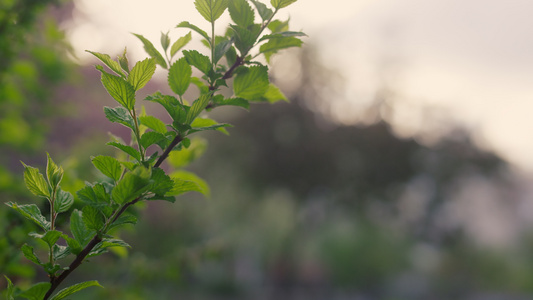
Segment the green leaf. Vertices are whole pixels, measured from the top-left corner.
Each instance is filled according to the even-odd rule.
[[[137,218],[133,215],[129,214],[125,215],[123,214],[114,222],[110,225],[109,229],[120,226],[120,225],[129,224],[136,224],[137,222]]]
[[[118,60],[119,64],[122,69],[123,70],[127,73],[129,73],[129,64],[128,60],[126,56],[127,49],[125,47],[123,54],[119,56],[118,55]]]
[[[101,156],[92,157],[92,162],[95,167],[103,174],[108,177],[114,180],[115,182],[119,180],[122,173],[122,167],[118,161],[115,157],[99,155]]]
[[[166,110],[173,120],[181,123],[185,122],[186,117],[187,113],[185,107],[179,103],[179,102],[175,97],[167,95],[163,95],[159,92],[158,92],[146,97],[145,100],[150,101],[156,102],[162,105]]]
[[[174,187],[174,183],[171,178],[167,175],[165,173],[162,169],[156,168],[152,170],[152,184],[150,188],[151,192],[157,195],[163,196]]]
[[[193,30],[200,34],[209,44],[211,43],[210,39],[207,33],[195,25],[192,24],[186,21],[184,21],[175,26],[178,28],[188,28]]]
[[[83,217],[83,221],[88,229],[90,230],[99,231],[103,228],[105,222],[104,217],[104,216],[97,208],[90,206],[84,206],[82,210]]]
[[[126,78],[126,76],[122,70],[121,65],[117,62],[111,59],[109,55],[96,52],[94,52],[86,50],[88,52],[92,54],[98,58],[100,60],[110,69],[118,75],[119,75],[123,78]],[[125,51],[124,53],[124,58],[125,56]]]
[[[74,203],[74,199],[73,195],[69,192],[63,191],[62,189],[58,189],[54,205],[54,210],[58,213],[60,213],[68,211],[73,204]]]
[[[239,26],[246,28],[254,23],[254,12],[251,7],[246,0],[233,0],[229,2],[228,10],[233,21]]]
[[[92,206],[100,207],[108,206],[110,202],[110,197],[105,188],[102,184],[90,185],[89,183],[83,188],[78,191],[77,192],[78,197],[83,201]]]
[[[159,119],[153,116],[143,116],[139,117],[141,124],[142,124],[158,133],[165,134],[167,131],[165,123],[163,122]]]
[[[161,44],[165,52],[167,52],[166,51],[170,45],[170,39],[168,33],[168,31],[166,34],[162,32],[161,33],[161,39],[160,37]]]
[[[217,106],[221,106],[228,105],[242,107],[242,108],[249,109],[250,105],[248,100],[241,98],[223,98],[219,100],[218,100],[215,102]]]
[[[51,231],[47,231],[41,239],[45,242],[46,242],[49,247],[50,248],[54,247],[53,246],[61,236],[62,234],[62,232],[55,230],[49,230]]]
[[[242,56],[248,53],[248,52],[254,45],[256,41],[260,28],[261,27],[257,24],[256,25],[245,28],[239,26],[231,25],[230,26],[234,33],[235,41],[234,43],[236,48],[240,51],[241,55]]]
[[[259,42],[270,39],[277,38],[290,37],[294,37],[307,36],[306,34],[302,32],[288,31],[282,31],[284,32],[274,33],[276,34],[265,35],[257,42]]]
[[[189,135],[195,132],[211,130],[216,130],[221,132],[227,135],[229,135],[228,131],[224,128],[227,127],[232,127],[232,125],[228,124],[219,123],[212,119],[204,118],[197,118],[192,122],[191,127],[193,128],[189,131]]]
[[[240,69],[236,76],[234,80],[233,87],[235,95],[239,97],[243,98],[247,100],[256,100],[263,96],[268,89],[269,85],[268,72],[268,68],[265,66],[252,66],[248,68],[244,68]]]
[[[134,130],[135,126],[132,118],[127,109],[120,107],[112,108],[108,107],[104,107],[104,112],[108,120],[114,123],[118,123],[123,125],[133,130]]]
[[[117,142],[108,142],[107,145],[109,145],[121,150],[134,158],[138,161],[140,162],[141,160],[141,156],[139,152],[139,151],[132,147],[127,145],[121,144]]]
[[[156,69],[156,63],[154,58],[148,58],[144,60],[136,63],[132,69],[128,77],[128,81],[131,85],[135,91],[136,91],[142,88],[149,82],[153,75]]]
[[[157,64],[166,69],[167,69],[167,65],[165,60],[159,51],[155,48],[153,44],[143,36],[139,34],[134,34],[135,36],[140,39],[144,46],[145,51],[153,58],[155,58]]]
[[[215,64],[230,50],[233,44],[233,40],[232,39],[230,40],[225,40],[219,43],[215,46],[214,61]]]
[[[43,282],[32,285],[28,290],[27,290],[17,296],[25,298],[29,300],[42,300],[51,286],[52,285],[48,282]]]
[[[266,5],[259,1],[255,0],[251,0],[254,4],[257,10],[263,21],[269,20],[272,16],[273,15],[273,11],[266,6]]]
[[[65,234],[63,234],[62,237],[67,243],[69,251],[70,252],[75,255],[78,255],[82,250],[82,248],[79,242]]]
[[[131,246],[122,240],[118,239],[111,239],[107,238],[105,239],[104,239],[94,248],[99,249],[99,248],[103,249],[111,247],[122,247],[131,248]]]
[[[191,141],[191,145],[187,148],[183,148],[178,151],[171,151],[168,157],[168,162],[172,167],[177,168],[183,168],[203,155],[207,148],[207,140],[200,138],[195,138]]]
[[[73,236],[75,240],[79,243],[80,247],[85,247],[88,242],[94,237],[95,231],[89,229],[83,220],[83,216],[81,211],[76,209],[71,213],[70,224],[70,228]]]
[[[49,187],[43,175],[39,171],[38,169],[27,165],[22,162],[24,168],[24,181],[28,190],[34,194],[34,195],[43,197],[48,198],[50,197],[50,192]]]
[[[102,74],[101,80],[108,93],[120,104],[129,110],[133,110],[135,103],[135,91],[131,84],[124,79],[110,74],[104,71],[98,65],[97,68]]]
[[[42,214],[40,210],[36,204],[19,205],[13,202],[9,202],[5,204],[14,209],[20,213],[26,218],[34,222],[47,232],[50,228],[50,224]]]
[[[189,42],[191,41],[192,37],[191,32],[189,32],[189,33],[182,37],[181,37],[175,42],[173,44],[170,51],[171,57],[172,57]]]
[[[189,64],[195,67],[203,73],[207,75],[208,74],[212,67],[209,57],[202,54],[195,50],[184,50],[183,53],[186,59]]]
[[[175,183],[173,189],[167,194],[176,196],[187,192],[194,191],[202,193],[204,196],[209,197],[210,195],[210,191],[209,187],[205,181],[194,174],[190,172],[184,171],[176,171],[169,176],[174,180]]]
[[[6,300],[14,300],[14,292],[15,288],[11,280],[5,275],[4,276],[7,282],[6,296]]]
[[[88,281],[80,283],[79,283],[66,288],[59,291],[56,295],[49,299],[52,300],[61,300],[77,292],[89,287],[95,286],[102,287],[97,281]]]
[[[146,192],[149,187],[151,174],[150,170],[141,166],[139,166],[130,172],[127,172],[122,179],[112,191],[112,198],[115,202],[119,204],[123,204],[131,201],[142,195],[142,193]]]
[[[268,29],[271,30],[272,33],[278,33],[282,32],[290,30],[289,29],[289,20],[284,21],[278,20],[272,20],[268,25]]]
[[[55,244],[57,245],[53,245],[53,256],[54,260],[59,260],[64,258],[71,254],[71,248],[69,247],[59,245]]]
[[[297,1],[298,0],[271,0],[271,2],[272,6],[276,9],[280,9],[288,6],[293,3]]]
[[[24,256],[28,259],[34,263],[38,265],[43,265],[39,258],[35,255],[33,247],[29,246],[28,244],[24,244],[21,248],[21,252],[22,251]]]
[[[213,22],[220,17],[228,6],[228,0],[196,0],[194,3],[197,10],[208,22]]]
[[[282,37],[272,38],[266,43],[260,46],[260,53],[263,53],[268,62],[270,59],[271,55],[275,54],[279,50],[292,47],[300,47],[303,43],[300,39],[293,37]]]
[[[61,181],[64,173],[63,169],[55,164],[48,153],[47,154],[47,178],[49,183],[53,190],[55,190]]]
[[[202,94],[198,99],[194,101],[187,115],[186,122],[184,123],[188,124],[191,124],[194,119],[203,111],[209,102],[211,95],[209,94]]]
[[[162,134],[158,132],[150,131],[149,132],[145,132],[141,137],[141,141],[140,142],[142,147],[146,149],[150,146],[159,142],[166,139],[165,135]]]
[[[192,69],[185,57],[180,58],[180,59],[173,63],[169,70],[168,79],[168,83],[171,89],[177,94],[181,96],[185,93],[188,88],[190,84],[192,73]]]

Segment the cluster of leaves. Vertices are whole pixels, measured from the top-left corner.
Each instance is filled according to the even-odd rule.
[[[273,54],[282,49],[301,45],[299,38],[304,33],[288,31],[288,22],[274,19],[277,11],[297,1],[295,0],[271,0],[272,8],[256,0],[251,1],[261,19],[255,24],[255,12],[247,0],[195,0],[196,9],[211,24],[211,34],[188,22],[182,22],[176,27],[190,29],[199,34],[210,51],[210,57],[195,50],[183,50],[181,59],[173,59],[191,39],[191,32],[171,43],[168,33],[161,36],[162,53],[142,35],[137,35],[150,57],[135,64],[131,69],[125,51],[116,61],[106,54],[92,52],[109,70],[100,65],[96,67],[101,73],[102,84],[119,106],[103,108],[108,120],[131,129],[131,142],[127,143],[117,137],[107,144],[119,150],[117,157],[99,155],[91,158],[93,165],[104,175],[101,181],[87,184],[75,194],[84,205],[81,210],[74,209],[70,215],[70,235],[56,228],[55,222],[59,214],[68,212],[75,200],[74,195],[61,189],[60,185],[64,170],[48,157],[45,177],[37,168],[25,165],[24,178],[27,187],[34,195],[47,199],[50,209],[50,217],[45,217],[36,204],[22,205],[11,202],[6,204],[42,228],[42,233],[31,233],[32,237],[44,243],[48,249],[47,261],[41,259],[32,246],[25,244],[21,249],[25,257],[45,270],[51,281],[38,283],[23,292],[15,288],[8,279],[7,299],[18,297],[29,299],[62,299],[86,287],[100,285],[95,281],[82,282],[64,289],[52,296],[60,283],[86,259],[104,253],[109,247],[130,247],[127,243],[112,235],[110,231],[118,226],[137,223],[136,217],[126,212],[129,207],[140,201],[158,200],[175,201],[175,196],[192,191],[208,194],[209,190],[205,182],[192,173],[180,171],[167,175],[160,165],[170,156],[175,166],[183,166],[196,157],[202,147],[198,142],[191,143],[190,135],[201,131],[214,130],[225,133],[229,125],[201,116],[202,112],[226,105],[248,108],[251,101],[275,102],[286,99],[277,87],[269,82],[268,67],[255,59],[262,54],[268,62]],[[147,115],[143,108],[139,114],[136,108],[136,93],[150,81],[158,65],[168,70],[168,85],[175,94],[167,95],[157,92],[144,99],[162,105],[172,120],[167,124],[155,116]],[[229,26],[224,36],[214,35],[215,22],[227,9],[234,23]],[[190,103],[185,97],[192,83],[199,91],[199,96]],[[227,99],[222,93],[232,77],[233,96]],[[68,266],[62,266],[59,261],[71,255],[76,256]],[[193,76],[193,67],[199,71],[201,77]],[[257,54],[251,55],[252,50],[258,48]]]

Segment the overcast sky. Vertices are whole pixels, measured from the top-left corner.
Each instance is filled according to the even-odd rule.
[[[304,31],[309,34],[308,42],[320,47],[323,60],[343,73],[347,81],[346,99],[354,103],[367,101],[388,75],[395,79],[390,84],[406,103],[429,104],[440,107],[474,130],[481,141],[523,168],[533,171],[533,24],[533,1],[529,0],[360,0],[300,0],[284,10],[282,17],[291,17],[291,29]],[[69,27],[69,36],[82,61],[89,57],[81,51],[88,49],[112,54],[117,53],[126,46],[133,55],[143,55],[140,44],[129,32],[139,33],[154,41],[158,41],[160,32],[170,30],[173,37],[184,35],[186,31],[173,29],[179,21],[187,20],[199,25],[207,25],[196,12],[192,0],[153,0],[149,2],[137,0],[77,0],[77,17]],[[408,111],[402,123],[414,122]]]

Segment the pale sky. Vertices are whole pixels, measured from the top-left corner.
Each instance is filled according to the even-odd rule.
[[[300,0],[283,10],[281,18],[291,17],[291,30],[304,30],[309,36],[306,40],[321,49],[323,62],[343,73],[346,80],[346,90],[342,92],[347,101],[355,104],[367,102],[382,84],[384,77],[396,94],[404,115],[398,122],[407,128],[421,118],[408,108],[422,104],[430,104],[440,108],[475,131],[479,141],[526,170],[533,171],[533,119],[530,115],[533,107],[533,1],[529,0],[374,0]],[[155,0],[149,1],[131,0],[77,0],[77,19],[71,24],[68,35],[81,60],[89,59],[85,49],[113,54],[119,53],[126,45],[137,60],[145,56],[141,44],[129,32],[139,33],[155,42],[159,42],[160,32],[169,30],[174,38],[184,35],[188,30],[174,28],[180,21],[190,21],[204,28],[208,24],[196,13],[192,0]],[[345,110],[342,117],[346,122],[351,118],[350,111]]]

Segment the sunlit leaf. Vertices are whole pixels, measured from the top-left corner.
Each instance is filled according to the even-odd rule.
[[[298,0],[271,0],[271,3],[274,8],[279,9],[286,7],[293,3],[297,1]]]
[[[164,68],[167,69],[167,65],[165,60],[159,51],[155,48],[153,44],[143,36],[139,34],[134,34],[135,36],[140,39],[144,46],[145,51],[151,56],[149,57],[155,58],[157,64],[158,64]]]
[[[210,39],[207,33],[195,25],[192,24],[186,21],[184,21],[175,26],[178,28],[188,28],[193,30],[201,35],[204,39],[210,43]]]
[[[303,43],[300,39],[293,37],[278,37],[276,38],[272,38],[266,43],[260,46],[260,52],[264,54],[268,62],[272,54],[275,54],[279,50],[288,48],[293,47],[300,47]]]
[[[9,202],[5,204],[16,210],[20,213],[26,218],[34,222],[47,232],[50,228],[50,224],[42,214],[38,206],[34,204],[19,205],[13,202]]]
[[[254,23],[254,12],[251,7],[246,0],[231,0],[228,6],[228,10],[233,21],[239,26],[246,28]]]
[[[168,77],[168,83],[171,89],[177,94],[181,96],[186,92],[190,84],[192,73],[192,69],[185,57],[180,58],[180,59],[173,63],[169,70]]]
[[[162,48],[166,51],[170,45],[170,39],[168,33],[168,31],[166,34],[162,32],[161,33],[161,37],[160,39]]]
[[[186,122],[186,124],[191,124],[191,123],[205,108],[209,102],[211,94],[202,94],[198,99],[194,101],[187,115]]]
[[[205,181],[196,175],[190,172],[184,171],[176,171],[169,176],[174,180],[174,186],[172,190],[167,194],[176,196],[187,192],[194,191],[202,193],[204,196],[209,197],[210,195],[210,191],[209,187]]]
[[[108,107],[104,107],[104,112],[108,120],[112,122],[121,124],[133,130],[135,126],[132,118],[127,109],[120,107],[112,108]]]
[[[219,18],[224,12],[228,5],[228,0],[196,0],[194,3],[197,10],[208,22],[213,22]]]
[[[34,194],[34,195],[43,197],[48,198],[50,197],[50,192],[49,187],[43,175],[39,171],[38,169],[27,165],[22,162],[24,169],[24,181],[28,190]]]
[[[268,72],[268,68],[265,66],[252,66],[248,68],[242,68],[237,74],[234,80],[233,88],[236,96],[243,98],[247,100],[256,100],[263,96],[268,89],[269,85]]]
[[[118,161],[115,157],[99,155],[101,156],[92,157],[92,162],[95,167],[106,176],[114,180],[115,182],[119,180],[122,173],[122,167]]]
[[[150,58],[136,63],[132,69],[128,77],[128,81],[131,85],[135,91],[136,91],[142,88],[149,82],[153,75],[156,69],[156,63],[154,58]]]
[[[53,189],[56,189],[63,177],[63,169],[54,163],[49,154],[47,152],[47,165],[46,172],[48,181],[50,185]]]
[[[135,91],[131,84],[124,79],[120,77],[112,75],[106,72],[99,66],[96,67],[102,73],[101,80],[108,93],[120,104],[129,110],[133,110],[135,103]]]
[[[108,142],[107,144],[123,151],[127,154],[131,156],[140,162],[141,160],[141,156],[139,152],[139,151],[132,147],[127,145],[121,144],[117,142]]]
[[[195,50],[184,50],[183,52],[186,59],[189,64],[195,67],[203,73],[208,74],[211,69],[211,62],[209,58]]]
[[[87,49],[87,51],[95,56],[100,60],[110,69],[118,75],[122,77],[122,78],[126,78],[126,76],[122,70],[121,65],[117,62],[111,59],[111,58],[108,54],[104,54],[96,52],[88,51]]]
[[[170,51],[171,57],[172,57],[189,42],[191,41],[192,37],[191,32],[190,32],[185,35],[186,36],[181,37],[175,42],[173,44]]]

